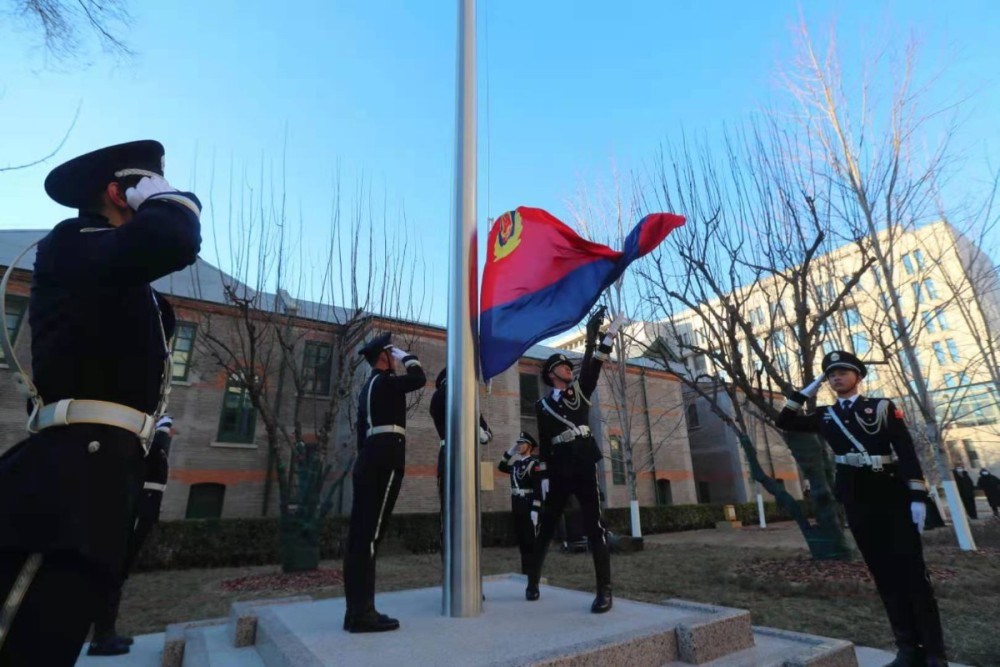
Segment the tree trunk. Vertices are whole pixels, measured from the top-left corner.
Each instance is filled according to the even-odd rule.
[[[818,560],[851,560],[852,554],[841,524],[837,503],[832,492],[833,475],[825,453],[825,446],[816,436],[800,434],[786,434],[784,438],[795,460],[806,475],[810,485],[810,500],[815,514],[816,524],[803,533],[813,557]]]

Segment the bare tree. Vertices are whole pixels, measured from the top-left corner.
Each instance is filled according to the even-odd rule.
[[[911,38],[899,55],[891,50],[892,40],[868,65],[856,96],[852,99],[839,61],[832,32],[825,51],[821,52],[803,23],[798,30],[801,57],[786,80],[797,101],[802,132],[811,150],[800,155],[803,163],[815,177],[824,179],[830,185],[821,195],[840,223],[862,230],[870,242],[870,255],[876,263],[870,290],[879,294],[883,308],[875,324],[881,351],[903,380],[899,396],[914,408],[909,417],[929,447],[939,478],[943,480],[960,545],[966,549],[974,548],[972,536],[946,468],[942,445],[942,421],[933,379],[921,360],[923,323],[932,303],[940,300],[946,309],[956,294],[937,294],[925,277],[915,281],[906,265],[909,238],[947,212],[939,191],[956,159],[949,143],[955,127],[947,123],[936,145],[926,145],[931,122],[939,120],[946,110],[923,111],[919,108],[928,88],[915,80],[917,45]],[[877,88],[890,91],[884,102],[872,94]]]
[[[835,328],[836,317],[871,264],[867,243],[858,230],[842,225],[820,196],[830,185],[797,166],[797,137],[769,119],[726,133],[721,154],[686,139],[662,148],[656,169],[644,189],[648,211],[651,206],[685,213],[689,223],[673,233],[665,248],[642,261],[640,272],[648,319],[661,323],[660,355],[687,363],[686,383],[717,408],[718,404],[702,387],[706,374],[742,397],[771,425],[780,409],[771,398],[778,393],[788,393],[813,381],[826,336]],[[785,434],[785,441],[808,482],[818,524],[801,526],[815,558],[845,558],[850,557],[832,493],[833,466],[822,441],[811,435]],[[837,264],[830,259],[838,244],[848,242],[853,264]],[[755,448],[743,447],[752,471],[761,471]],[[775,497],[792,513],[798,510],[787,494]],[[772,490],[775,482],[757,474],[757,480]],[[741,442],[749,434],[740,426]]]
[[[412,348],[416,337],[415,328],[405,323],[418,321],[425,308],[421,293],[426,279],[405,234],[405,218],[393,219],[384,208],[377,210],[371,193],[362,183],[355,194],[348,213],[339,186],[334,189],[329,238],[324,248],[302,239],[302,221],[294,228],[287,219],[284,182],[276,187],[262,168],[256,188],[243,188],[237,202],[230,187],[228,221],[214,221],[213,232],[224,232],[230,243],[228,272],[220,275],[226,302],[237,316],[212,316],[203,323],[202,347],[226,374],[232,386],[245,397],[245,419],[261,419],[268,449],[268,485],[274,472],[278,482],[280,511],[287,540],[294,543],[297,535],[308,545],[318,545],[318,521],[334,508],[333,496],[351,469],[356,431],[357,395],[368,371],[357,351],[366,338],[391,330],[399,347]],[[409,407],[416,407],[422,392],[417,392]],[[297,566],[286,561],[286,569]]]
[[[123,37],[129,33],[131,21],[128,11],[128,0],[9,0],[10,8],[8,13],[22,22],[29,31],[41,33],[42,43],[46,53],[58,61],[78,61],[88,50],[88,40],[95,37],[102,50],[116,56],[130,56],[134,53]]]

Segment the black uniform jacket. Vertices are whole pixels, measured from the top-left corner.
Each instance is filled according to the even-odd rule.
[[[406,426],[406,394],[423,388],[426,383],[426,375],[415,355],[409,355],[402,360],[406,371],[405,375],[396,375],[393,371],[374,369],[359,394],[357,429],[358,462],[375,463],[381,467],[403,468],[405,463],[405,434],[390,432],[370,434],[369,430],[392,425],[404,430]]]
[[[831,413],[835,411],[845,427],[870,455],[888,456],[894,454],[898,459],[897,463],[887,464],[884,471],[876,472],[869,468],[860,468],[844,465],[837,465],[836,495],[841,502],[874,502],[886,492],[894,492],[901,487],[909,491],[915,500],[926,500],[926,485],[912,437],[905,423],[902,412],[889,399],[858,396],[846,412],[839,406],[817,406],[815,411],[804,415],[799,412],[807,398],[799,392],[795,392],[777,418],[775,426],[786,431],[820,434],[836,455],[860,452],[832,418]],[[884,419],[879,421],[880,406],[883,402]]]
[[[190,209],[172,202],[153,199],[142,204],[131,221],[115,229],[101,216],[86,216],[63,221],[41,240],[37,248],[29,306],[33,379],[46,405],[65,398],[102,400],[122,404],[150,414],[157,409],[166,353],[164,338],[173,334],[174,316],[167,301],[150,287],[151,282],[195,263],[201,242],[199,219]],[[0,550],[39,552],[62,550],[77,552],[114,572],[120,571],[142,481],[144,453],[136,436],[116,427],[81,424],[48,428],[15,445],[0,458]],[[194,195],[182,193],[197,203]]]

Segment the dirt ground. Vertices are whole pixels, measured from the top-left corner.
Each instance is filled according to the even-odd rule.
[[[652,602],[678,598],[751,610],[755,624],[853,640],[856,644],[891,649],[891,634],[875,588],[854,565],[809,562],[803,540],[793,525],[787,523],[729,531],[709,530],[646,537],[644,551],[612,556],[615,596]],[[245,590],[259,583],[252,576],[279,573],[277,566],[140,573],[131,577],[125,589],[119,630],[133,634],[160,632],[171,622],[227,616],[231,601],[306,593],[316,598],[342,596],[338,561],[322,562],[323,572],[283,590]],[[997,612],[1000,608],[1000,520],[977,521],[978,553],[964,553],[956,548],[949,528],[928,533],[926,552],[940,606],[951,659],[973,665],[1000,665],[1000,642],[997,638]],[[441,563],[439,554],[384,553],[378,561],[378,590],[383,591],[440,585]],[[567,554],[552,550],[543,572],[551,585],[582,590],[593,590],[593,568],[588,554]],[[519,569],[516,549],[484,549],[482,555],[482,574],[499,574]],[[331,627],[339,627],[341,619],[330,619]]]

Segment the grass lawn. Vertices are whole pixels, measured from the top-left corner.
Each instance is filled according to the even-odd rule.
[[[724,546],[688,543],[650,544],[641,552],[613,555],[612,565],[616,596],[655,603],[672,597],[751,610],[755,624],[848,639],[860,645],[891,649],[891,635],[874,585],[859,578],[830,580],[824,576],[844,567],[803,563],[803,550],[795,548],[741,547],[738,542]],[[927,534],[926,558],[933,569],[942,574],[935,582],[951,659],[972,665],[1000,665],[1000,639],[998,621],[1000,610],[1000,520],[977,526],[978,553],[959,552],[946,528]],[[222,582],[249,575],[277,572],[277,566],[140,573],[132,576],[126,586],[120,618],[120,631],[132,634],[159,632],[170,622],[226,616],[232,601],[306,593],[316,598],[342,596],[342,586],[266,592],[229,592]],[[383,591],[439,585],[442,572],[439,554],[415,555],[388,551],[378,560],[378,590]],[[543,572],[551,585],[589,591],[594,587],[592,563],[589,554],[565,554],[552,550]],[[515,549],[485,549],[482,554],[483,575],[516,571],[520,563]],[[804,581],[789,574],[804,568],[812,574]],[[341,562],[323,562],[322,568],[340,568]],[[330,619],[331,629],[339,629],[342,618]]]

